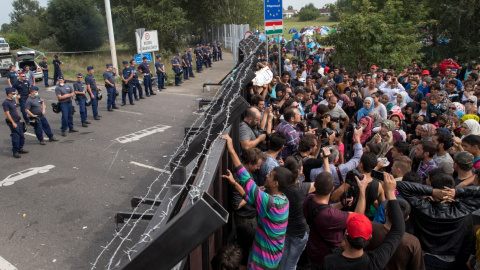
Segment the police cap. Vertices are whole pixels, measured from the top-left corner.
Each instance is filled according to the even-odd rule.
[[[124,65],[129,63],[126,61],[122,61],[122,65],[123,63]]]
[[[13,92],[17,91],[16,90],[15,88],[11,87],[7,88],[5,90],[7,94]]]
[[[39,88],[35,86],[31,86],[30,89],[30,91],[38,91],[39,89]]]
[[[88,66],[87,69],[87,71],[94,69],[94,67],[92,66]]]

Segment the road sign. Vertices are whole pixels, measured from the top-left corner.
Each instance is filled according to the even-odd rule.
[[[151,53],[145,53],[141,54],[135,54],[134,58],[135,60],[135,64],[141,64],[143,62],[142,58],[145,57],[147,57],[147,63],[151,63],[152,61]]]
[[[264,9],[265,31],[265,35],[279,34],[283,34],[283,11],[282,0],[264,0]]]
[[[137,29],[135,36],[136,36],[137,53],[153,52],[158,51],[159,51],[159,46],[158,39],[157,30],[145,31],[137,31],[141,29]]]

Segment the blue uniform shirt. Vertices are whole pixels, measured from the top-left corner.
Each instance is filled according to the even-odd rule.
[[[108,80],[108,81],[114,85],[112,86],[105,84],[106,87],[111,88],[109,87],[114,87],[115,83],[115,73],[112,71],[105,71],[103,74],[103,75],[104,80]]]
[[[156,61],[155,64],[155,68],[157,73],[161,73],[158,71],[158,68],[162,69],[163,71],[164,69],[163,65],[161,61]]]
[[[141,73],[149,74],[151,73],[149,68],[148,63],[141,63],[138,68],[139,69],[143,72]]]
[[[133,79],[133,80],[137,80],[138,79],[138,75],[136,67],[134,65],[129,67],[131,70],[132,74],[134,74]]]
[[[192,59],[192,55],[191,51],[188,51],[187,54],[188,60],[191,62],[193,58]]]
[[[15,100],[11,99],[13,100],[6,99],[2,104],[2,105],[4,112],[8,112],[7,111],[11,114],[10,115],[14,121],[19,121],[20,119],[18,112],[17,112]]]
[[[122,72],[123,77],[125,80],[130,78],[130,77],[132,73],[131,69],[129,66],[128,68],[124,68]]]
[[[55,94],[56,96],[60,95],[62,96],[68,94],[73,93],[73,88],[68,84],[64,84],[63,86],[57,85],[55,89]],[[65,99],[59,99],[59,103],[68,103],[72,100],[69,98]]]
[[[41,100],[39,96],[31,98],[33,97],[29,96],[26,101],[25,108],[35,115],[42,115],[43,109],[43,100]]]
[[[95,81],[95,79],[93,75],[87,74],[85,78],[85,83],[86,85],[90,85],[90,89],[93,91],[96,91],[97,89],[97,85]]]
[[[8,80],[9,78],[10,80],[10,82],[12,85],[18,81],[18,74],[14,71],[12,72],[8,72],[6,76]]]
[[[11,86],[17,90],[19,95],[23,98],[27,98],[29,94],[29,90],[30,84],[26,79],[23,83],[19,81],[18,81],[14,84]]]
[[[84,84],[83,82],[79,82],[77,81],[73,83],[73,87],[74,91],[83,92],[85,93]],[[77,93],[77,97],[82,98],[86,96],[79,94],[78,95]]]
[[[46,68],[44,69],[48,68],[47,62],[42,62],[44,61],[40,62],[39,66],[42,68]],[[48,71],[46,70],[41,70],[44,71]]]
[[[179,68],[179,66],[173,66],[175,64],[180,64],[180,62],[179,58],[174,58],[176,57],[172,58],[171,63],[173,67],[175,68]]]
[[[53,60],[54,69],[58,71],[60,70],[60,64],[63,63],[59,60]]]

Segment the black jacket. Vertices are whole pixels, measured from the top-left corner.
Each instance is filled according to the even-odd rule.
[[[430,186],[414,183],[398,181],[397,184],[397,189],[412,207],[413,223],[415,234],[420,241],[423,250],[431,254],[442,255],[459,256],[461,252],[469,252],[473,241],[471,212],[472,212],[480,207],[480,187],[457,187],[455,190],[455,202],[451,203],[445,203],[435,202],[428,198],[423,198],[424,195],[431,196],[434,189]]]

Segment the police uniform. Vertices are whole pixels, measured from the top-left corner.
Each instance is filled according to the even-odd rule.
[[[134,98],[138,101],[140,97],[140,99],[145,99],[143,96],[143,90],[140,83],[139,84],[137,68],[135,66],[135,61],[136,60],[132,59],[130,61],[130,68],[132,72],[134,75],[132,79],[133,91]],[[138,90],[138,97],[137,94],[137,88]]]
[[[19,80],[14,84],[11,86],[14,88],[18,91],[18,95],[20,95],[19,104],[20,102],[20,110],[22,114],[24,120],[26,124],[30,124],[29,123],[28,115],[25,110],[26,99],[28,98],[30,86],[30,83],[25,79],[23,82]],[[22,72],[19,74],[21,77],[26,75]]]
[[[183,72],[184,80],[188,80],[189,70],[189,62],[187,52],[185,49],[184,54],[181,58],[181,64],[183,68]]]
[[[107,90],[107,98],[108,96],[107,103],[107,107],[108,111],[112,111],[114,109],[119,109],[116,105],[116,94],[115,81],[115,77],[116,73],[112,71],[107,70],[103,73],[103,77],[105,82],[105,86]],[[108,64],[106,65],[107,69],[112,66],[112,64]],[[108,80],[110,84],[107,83]]]
[[[155,68],[157,76],[158,86],[159,91],[163,90],[161,89],[166,89],[164,86],[164,75],[165,71],[163,63],[161,61],[161,56],[159,55],[155,58],[157,58],[157,60],[155,63]],[[161,71],[158,70],[161,69]]]
[[[15,88],[6,88],[7,99],[2,103],[3,109],[7,117],[6,121],[10,129],[11,133],[12,150],[14,158],[20,158],[20,154],[28,153],[29,152],[23,149],[25,139],[24,136],[23,125],[22,127],[21,119],[16,109],[16,105],[15,100],[16,96],[15,92]],[[16,127],[13,127],[15,123]],[[14,94],[10,97],[8,96]]]
[[[93,96],[91,99],[91,105],[95,121],[96,120],[100,120],[101,115],[98,115],[98,90],[99,92],[94,76],[88,73],[85,77],[85,84],[87,87],[90,86],[90,89]],[[87,67],[87,72],[88,72],[93,69],[92,65]]]
[[[43,100],[38,96],[38,88],[32,85],[31,89],[31,94],[27,99],[26,106],[26,110],[28,111],[32,121],[30,122],[34,128],[35,134],[41,145],[45,145],[43,134],[45,132],[50,141],[57,141],[52,132],[49,124],[44,114],[45,109],[45,105]],[[35,125],[32,124],[34,119],[38,121]],[[36,93],[32,96],[33,91]]]
[[[78,132],[74,129],[73,120],[73,114],[74,112],[72,103],[72,99],[73,95],[66,98],[61,99],[59,98],[60,109],[62,114],[62,118],[61,125],[62,136],[66,136],[66,131],[68,127],[69,132]],[[73,87],[68,84],[64,84],[62,85],[60,84],[56,86],[55,91],[55,96],[63,96],[70,95],[74,93]],[[58,78],[63,80],[63,76],[59,76]]]
[[[199,45],[197,44],[195,51],[194,50],[196,60],[197,72],[198,73],[200,73],[202,69],[203,63],[203,57],[202,50],[201,50]]]
[[[172,68],[175,74],[175,86],[179,86],[179,85],[181,81],[181,77],[179,76],[178,76],[180,72],[180,61],[178,57],[179,56],[179,52],[178,51],[172,60],[171,59]]]
[[[42,70],[44,83],[45,87],[49,86],[48,83],[48,65],[46,61],[46,57],[43,58],[44,61],[40,62],[39,66],[40,66]]]
[[[128,93],[129,103],[134,106],[133,97],[132,99],[133,89],[133,84],[132,82],[133,74],[130,67],[128,66],[128,62],[126,61],[121,62],[124,66],[124,68],[122,72],[122,76],[124,80],[129,80],[126,82],[122,80],[122,105],[123,107],[126,103],[126,97]]]
[[[212,54],[213,60],[213,61],[217,61],[217,45],[215,40],[212,44],[213,52],[213,56]]]
[[[191,50],[191,46],[190,46],[188,51],[187,54],[189,65],[189,76],[191,77],[195,77],[193,71],[193,59]]]
[[[55,58],[52,63],[53,63],[54,69],[53,85],[56,85],[57,81],[59,76],[62,76],[60,65],[63,63],[59,60],[58,61],[58,56],[56,55],[53,57]]]
[[[77,81],[73,83],[73,88],[75,92],[81,92],[84,94],[76,93],[75,94],[76,100],[76,104],[79,106],[81,122],[82,123],[82,127],[88,127],[88,125],[86,125],[91,123],[87,121],[87,117],[86,102],[87,98],[86,94],[87,92],[84,84],[81,80],[79,83],[78,79]],[[77,79],[82,77],[83,77],[81,73],[77,74]]]
[[[218,60],[223,60],[222,55],[222,46],[221,42],[218,41],[217,44],[217,51],[218,57],[217,55]]]
[[[145,90],[146,95],[147,97],[151,95],[157,95],[153,92],[152,85],[151,76],[151,72],[149,67],[147,63],[141,63],[138,68],[138,69],[142,71],[143,75]],[[147,58],[148,57],[143,57],[142,60],[146,60]]]

